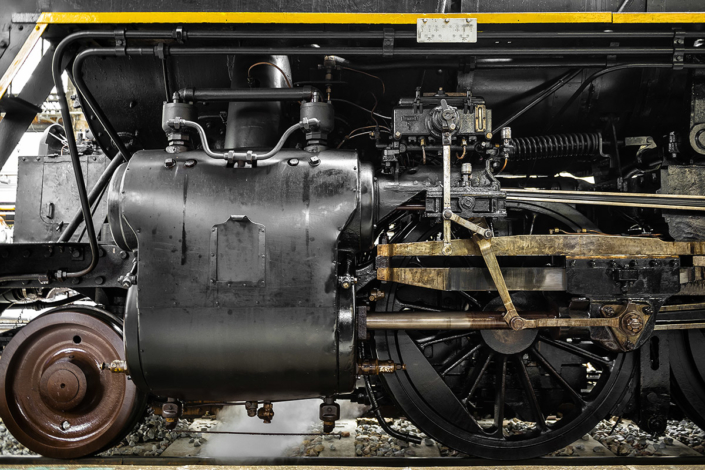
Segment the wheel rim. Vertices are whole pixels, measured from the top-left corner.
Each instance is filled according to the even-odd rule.
[[[130,430],[144,403],[144,396],[125,375],[112,373],[101,369],[102,363],[125,358],[122,339],[115,327],[97,318],[95,312],[84,312],[74,309],[41,316],[29,323],[13,338],[5,349],[0,360],[0,416],[10,432],[28,449],[45,456],[57,458],[76,458],[98,452],[122,438]]]
[[[519,459],[537,457],[559,449],[575,441],[587,433],[614,408],[624,394],[635,367],[633,355],[609,353],[588,342],[573,343],[549,337],[546,332],[459,332],[375,331],[375,341],[378,358],[405,364],[407,370],[381,376],[386,386],[409,419],[434,439],[461,452],[481,457],[496,459]],[[385,296],[386,305],[377,305],[385,311],[397,311],[405,308],[433,310],[444,310],[441,295],[434,291],[414,297],[399,295],[399,290],[418,293],[420,288],[396,285],[390,285]],[[568,356],[583,369],[567,368],[569,372],[582,374],[590,384],[584,389],[575,389],[564,376],[565,372],[554,358]],[[433,236],[434,230],[420,227],[411,232],[405,241],[426,240]],[[514,293],[513,298],[519,309],[533,309],[521,293]],[[437,345],[449,345],[450,352],[437,358],[432,350]],[[519,432],[511,427],[516,423],[504,421],[513,417],[519,418],[526,427]],[[474,400],[478,394],[494,398],[482,406]],[[420,259],[405,259],[400,265],[422,266]],[[416,298],[438,298],[438,304],[416,301]],[[559,420],[546,421],[548,413],[557,413]],[[488,310],[495,310],[502,302],[488,305]],[[485,420],[489,408],[491,420]]]
[[[672,385],[672,395],[676,402],[686,415],[701,429],[705,429],[705,366],[702,362],[705,352],[705,330],[689,330],[678,332],[673,332],[670,337],[669,348]]]

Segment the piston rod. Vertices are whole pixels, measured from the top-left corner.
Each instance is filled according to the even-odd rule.
[[[410,312],[390,313],[379,312],[367,314],[367,329],[375,330],[392,329],[415,330],[470,330],[493,329],[512,329],[504,319],[504,312],[474,312],[470,311],[428,312]],[[521,312],[522,318],[534,320],[555,318],[555,315],[543,312]]]

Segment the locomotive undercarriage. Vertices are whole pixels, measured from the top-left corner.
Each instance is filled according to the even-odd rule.
[[[367,403],[391,436],[414,440],[387,426],[382,413],[392,403],[430,437],[468,454],[497,459],[529,458],[556,450],[587,433],[608,414],[633,418],[647,432],[663,432],[672,400],[701,427],[705,424],[705,377],[697,360],[703,347],[705,239],[702,234],[705,186],[702,135],[702,35],[695,27],[625,26],[534,27],[488,26],[473,44],[417,44],[415,27],[363,25],[259,25],[102,28],[83,25],[71,31],[50,25],[44,36],[55,44],[54,77],[67,123],[69,110],[60,76],[67,63],[94,139],[76,143],[71,127],[55,129],[66,143],[48,136],[41,153],[21,161],[15,243],[0,245],[0,309],[22,302],[42,302],[51,289],[66,288],[97,306],[63,305],[6,334],[0,369],[0,415],[10,431],[28,448],[53,457],[70,458],[98,452],[129,431],[147,402],[171,423],[195,410],[245,402],[250,416],[272,421],[277,401],[322,397],[321,416],[329,432],[338,416],[336,399]]]

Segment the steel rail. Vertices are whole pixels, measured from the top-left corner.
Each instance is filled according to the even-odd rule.
[[[103,457],[87,457],[72,461],[53,459],[37,456],[5,456],[0,456],[0,465],[40,465],[48,470],[54,469],[64,469],[71,464],[100,466],[104,468],[121,466],[158,467],[195,465],[259,467],[266,465],[276,466],[325,467],[358,467],[362,468],[381,467],[486,467],[492,464],[492,460],[470,457],[430,457],[426,458],[394,457],[316,457],[275,457],[271,458],[253,457],[219,458],[193,457],[145,457],[125,456]],[[527,467],[532,470],[554,467],[581,467],[589,468],[596,465],[600,468],[619,465],[652,466],[663,463],[671,467],[682,465],[705,465],[705,457],[674,457],[670,456],[656,457],[607,457],[599,456],[583,457],[570,456],[504,461],[503,466]]]

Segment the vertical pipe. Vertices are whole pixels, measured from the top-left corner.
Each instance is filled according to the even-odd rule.
[[[280,102],[230,102],[228,109],[228,117],[227,121],[224,148],[228,149],[249,148],[266,148],[273,147],[277,142],[280,135],[280,126],[282,106]],[[258,62],[268,62],[277,66],[289,76],[291,75],[289,61],[287,56],[265,56],[259,60],[244,56],[231,56],[228,60],[232,88],[248,88],[248,70],[250,66]],[[259,65],[251,69],[250,75],[259,81],[259,86],[263,88],[283,88],[288,86],[283,74],[276,68],[269,65]]]

